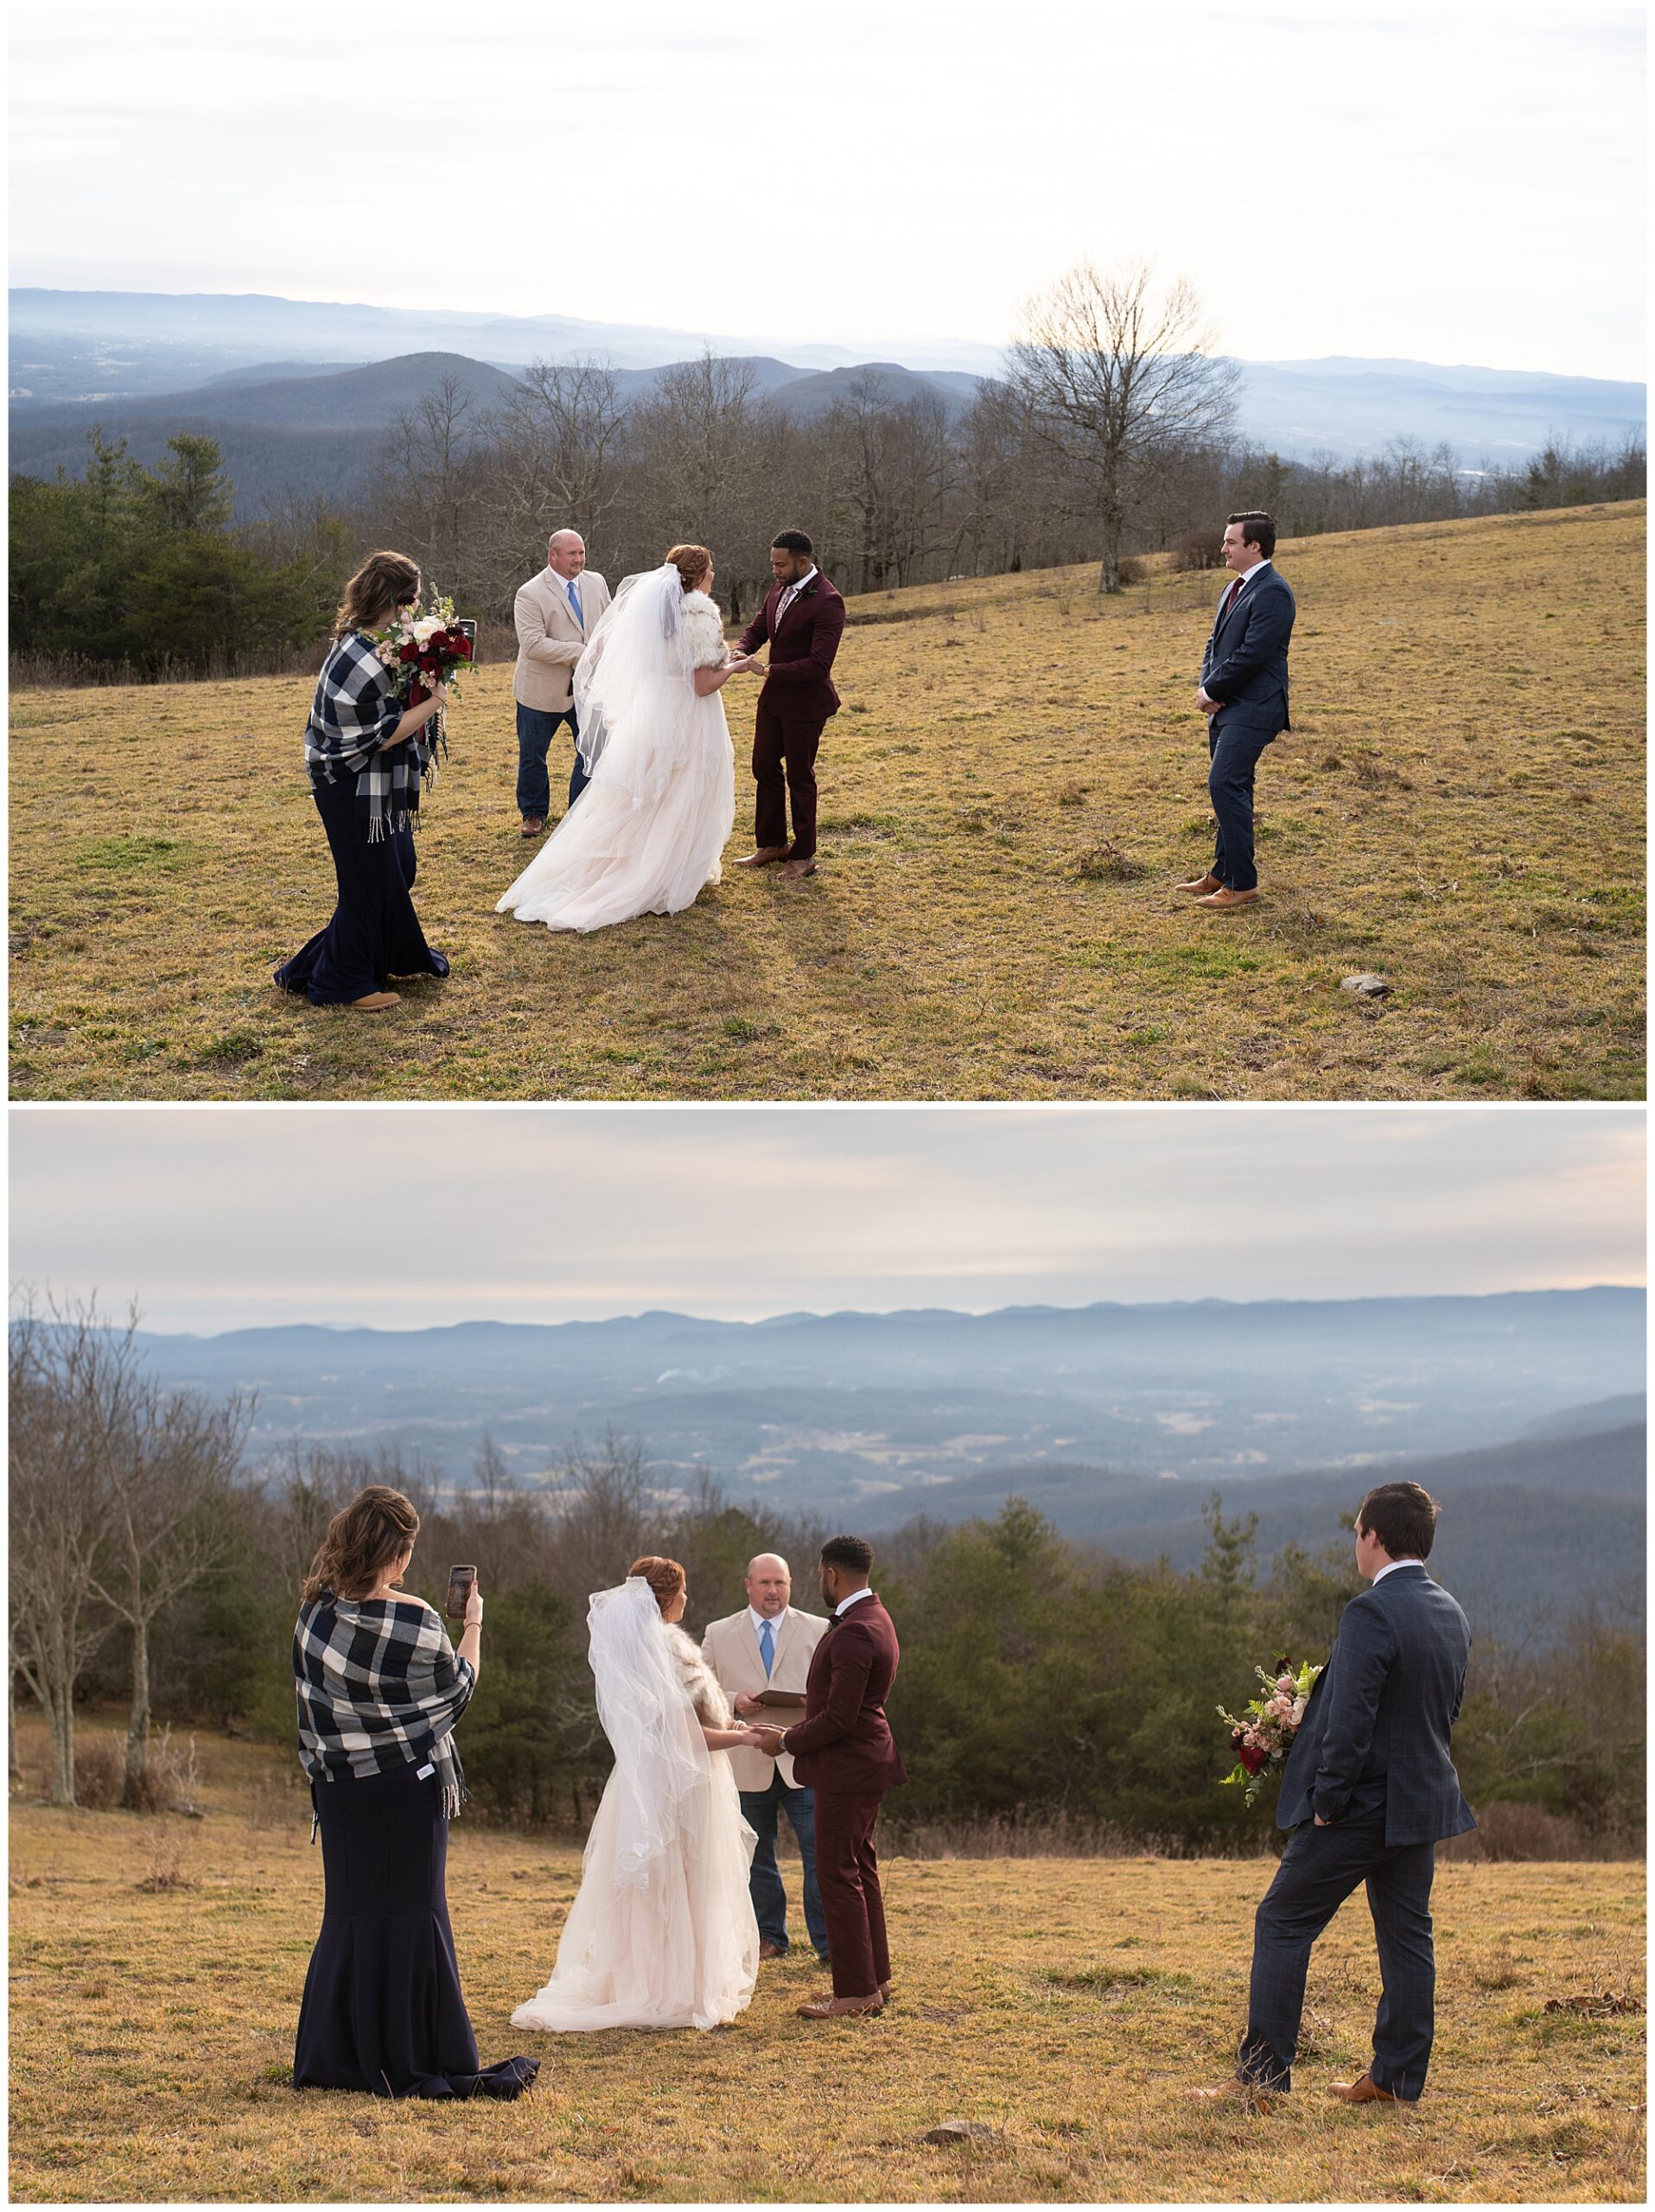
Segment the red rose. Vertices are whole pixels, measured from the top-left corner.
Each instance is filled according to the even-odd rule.
[[[400,646],[398,652],[398,660],[404,664],[415,662],[419,658],[419,649],[417,644],[411,640]]]
[[[1264,1751],[1252,1746],[1244,1745],[1238,1751],[1238,1759],[1250,1776],[1256,1776],[1267,1763],[1268,1754]]]
[[[468,661],[472,657],[474,648],[472,640],[467,633],[461,632],[456,634],[454,642],[454,651],[458,658]]]

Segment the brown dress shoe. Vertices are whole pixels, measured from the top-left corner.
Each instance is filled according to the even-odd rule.
[[[773,848],[759,848],[751,855],[736,860],[734,865],[748,868],[756,868],[786,861],[788,849],[783,846]]]
[[[1369,2074],[1365,2073],[1352,2083],[1336,2083],[1329,2085],[1327,2093],[1349,2103],[1364,2104],[1375,2101],[1398,2104],[1404,2101],[1373,2082]]]
[[[1259,895],[1257,889],[1235,890],[1224,886],[1200,899],[1196,902],[1203,907],[1215,911],[1226,912],[1255,902]]]
[[[854,1998],[825,1997],[802,2004],[796,2008],[799,2015],[809,2018],[819,2018],[878,2014],[882,2009],[882,1998],[875,1993],[866,1997]]]
[[[351,1010],[362,1011],[377,1011],[385,1009],[400,1003],[400,995],[393,991],[374,991],[347,1003]]]
[[[1176,887],[1181,893],[1193,895],[1198,895],[1219,890],[1224,887],[1220,880],[1209,872],[1198,878],[1180,883]]]
[[[780,873],[785,879],[796,880],[813,874],[816,871],[817,864],[814,856],[804,857],[795,856],[786,860],[781,866]]]
[[[759,1955],[761,1961],[780,1957],[785,1955],[782,1947],[768,1939],[763,1939],[761,1943]]]
[[[523,817],[519,833],[521,837],[528,838],[538,836],[544,831],[545,825],[543,818],[532,817]]]
[[[1246,2110],[1261,2113],[1270,2113],[1277,2101],[1276,2095],[1239,2076],[1236,2076],[1219,2086],[1194,2088],[1187,2094],[1197,2101],[1238,2105]]]

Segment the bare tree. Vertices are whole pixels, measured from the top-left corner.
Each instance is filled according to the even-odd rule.
[[[165,1394],[146,1381],[137,1386],[129,1421],[113,1439],[105,1472],[110,1496],[109,1534],[91,1585],[93,1593],[130,1631],[131,1694],[126,1745],[123,1802],[133,1808],[142,1802],[150,1726],[150,1635],[157,1618],[182,1593],[228,1561],[238,1544],[227,1496],[239,1462],[252,1408],[236,1396],[214,1408],[190,1394]]]
[[[386,434],[383,461],[390,480],[386,498],[390,520],[430,579],[433,571],[445,586],[453,582],[470,552],[479,509],[474,453],[481,421],[474,415],[472,391],[451,372],[443,373],[411,407],[394,418]]]
[[[103,1322],[94,1300],[28,1303],[9,1330],[10,1513],[9,1588],[14,1665],[47,1717],[51,1750],[51,1802],[74,1805],[74,1701],[80,1678],[114,1625],[98,1597],[98,1576],[111,1527],[111,1495],[106,1472],[135,1417],[142,1386],[134,1313],[123,1331]]]
[[[1084,260],[1025,308],[1022,330],[1008,353],[1006,382],[1026,401],[1034,430],[1087,486],[1104,537],[1098,589],[1117,589],[1123,538],[1149,474],[1180,448],[1219,439],[1232,422],[1239,372],[1235,365],[1213,358],[1194,290],[1181,279],[1160,293],[1149,264],[1126,264],[1105,274]]]
[[[735,620],[770,587],[767,547],[780,512],[779,498],[791,440],[789,422],[757,395],[757,371],[749,360],[714,356],[709,350],[700,359],[675,365],[663,372],[651,397],[634,409],[628,423],[636,503],[649,517],[649,557],[658,560],[667,542],[685,538],[708,543],[716,556],[717,592]]]
[[[488,445],[487,561],[491,588],[500,594],[514,588],[542,556],[551,531],[568,525],[595,535],[620,494],[618,462],[625,419],[616,370],[604,359],[586,358],[559,364],[537,359],[481,425]]]

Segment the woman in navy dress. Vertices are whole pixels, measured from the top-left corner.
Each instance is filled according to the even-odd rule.
[[[306,1979],[296,2042],[294,2087],[344,2088],[391,2098],[516,2097],[535,2080],[538,2061],[524,2056],[482,2065],[462,1995],[445,1891],[448,1827],[466,1795],[452,1731],[471,1695],[480,1668],[482,1601],[474,1582],[457,1654],[437,1614],[420,1599],[399,1595],[420,1520],[402,1493],[375,1484],[333,1518],[306,1583],[293,1644],[300,1747],[321,1841],[326,1892],[322,1922]]]
[[[400,995],[387,987],[392,976],[449,974],[449,961],[427,944],[410,894],[417,875],[412,831],[422,781],[434,778],[436,742],[427,728],[445,702],[442,690],[404,711],[368,632],[388,622],[398,607],[416,602],[421,585],[417,565],[404,555],[381,550],[370,556],[348,582],[336,618],[334,640],[319,677],[305,735],[306,768],[337,872],[337,905],[330,923],[275,973],[277,984],[319,1005],[342,1005],[369,1012],[396,1005]]]

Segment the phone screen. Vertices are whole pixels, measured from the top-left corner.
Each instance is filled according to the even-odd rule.
[[[445,1610],[449,1618],[462,1619],[476,1578],[475,1566],[456,1566],[451,1567]]]

